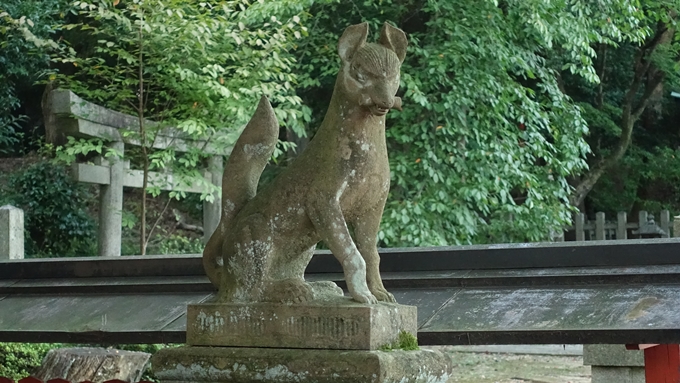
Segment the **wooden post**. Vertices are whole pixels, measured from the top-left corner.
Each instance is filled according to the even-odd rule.
[[[204,243],[207,243],[209,239],[219,224],[221,216],[221,189],[214,194],[214,199],[212,203],[208,202],[204,200],[203,205],[203,226],[204,230],[203,239]],[[213,184],[221,188],[222,184],[223,168],[223,161],[222,156],[216,156],[209,157],[208,164],[208,169],[210,172],[210,177],[209,181]]]
[[[628,350],[644,350],[645,378],[645,383],[680,383],[680,345],[676,344],[641,344],[637,345],[625,345]]]
[[[109,184],[100,185],[100,199],[98,249],[98,256],[121,256],[122,220],[123,198],[123,190],[125,173],[123,159],[116,156],[108,157],[110,176]],[[124,153],[124,142],[109,142],[108,146],[113,149],[121,155]]]
[[[665,233],[664,238],[669,238],[670,236],[670,213],[668,210],[664,210],[660,212],[659,226]]]
[[[596,215],[595,232],[596,240],[605,240],[605,213],[603,212],[597,212]]]
[[[23,210],[10,205],[0,206],[0,259],[24,259],[24,215]]]
[[[584,224],[584,214],[582,213],[577,213],[574,217],[574,222],[576,241],[585,241]]]
[[[616,235],[617,239],[627,239],[627,227],[626,229],[627,222],[627,213],[625,212],[619,212],[617,216],[617,228]]]

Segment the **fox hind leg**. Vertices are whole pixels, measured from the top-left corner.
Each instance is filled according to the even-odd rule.
[[[233,243],[223,244],[224,260],[222,278],[218,295],[218,300],[224,302],[253,302],[262,301],[270,276],[270,268],[273,249],[272,238],[269,226],[262,215],[254,214],[247,217],[240,222],[233,237]]]

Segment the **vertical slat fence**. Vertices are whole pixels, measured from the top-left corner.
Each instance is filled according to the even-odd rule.
[[[640,237],[634,233],[640,229],[641,225],[649,225],[654,224],[664,232],[658,236],[666,239],[672,235],[680,237],[680,216],[676,216],[672,222],[669,210],[663,210],[658,214],[658,219],[654,216],[645,211],[638,212],[637,222],[628,222],[628,216],[626,212],[618,212],[615,222],[608,222],[604,212],[597,212],[594,221],[588,221],[583,213],[578,213],[574,215],[574,219],[573,226],[566,230],[567,232],[574,231],[573,235],[565,235],[565,237],[578,241],[595,240],[626,239]]]

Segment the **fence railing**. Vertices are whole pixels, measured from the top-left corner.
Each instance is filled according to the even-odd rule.
[[[594,240],[607,240],[637,238],[666,238],[680,235],[680,217],[677,217],[671,226],[670,212],[667,210],[662,210],[657,217],[645,211],[639,212],[637,220],[630,222],[626,212],[620,212],[617,214],[616,221],[607,221],[605,213],[601,212],[596,213],[595,221],[587,221],[584,213],[579,213],[574,216],[574,225],[566,230],[568,235],[570,231],[574,234],[565,236],[573,238],[577,241]],[[679,229],[674,229],[677,224]]]

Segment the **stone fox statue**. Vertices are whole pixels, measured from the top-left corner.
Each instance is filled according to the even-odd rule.
[[[338,51],[342,62],[328,111],[318,131],[305,150],[286,170],[256,195],[256,189],[260,176],[276,145],[279,127],[271,106],[266,98],[262,97],[255,113],[238,140],[225,167],[222,194],[222,214],[219,226],[208,242],[203,254],[204,266],[210,279],[219,289],[217,300],[223,302],[302,302],[314,299],[316,285],[305,282],[303,274],[312,257],[316,244],[323,239],[342,266],[348,289],[354,300],[364,303],[394,302],[394,297],[384,288],[379,272],[379,255],[377,251],[377,235],[390,183],[389,167],[385,138],[385,116],[391,108],[401,108],[401,99],[395,96],[399,85],[400,67],[405,57],[407,42],[404,32],[387,24],[382,27],[378,43],[367,43],[368,23],[349,26],[339,40]],[[354,240],[349,232],[352,227]]]

